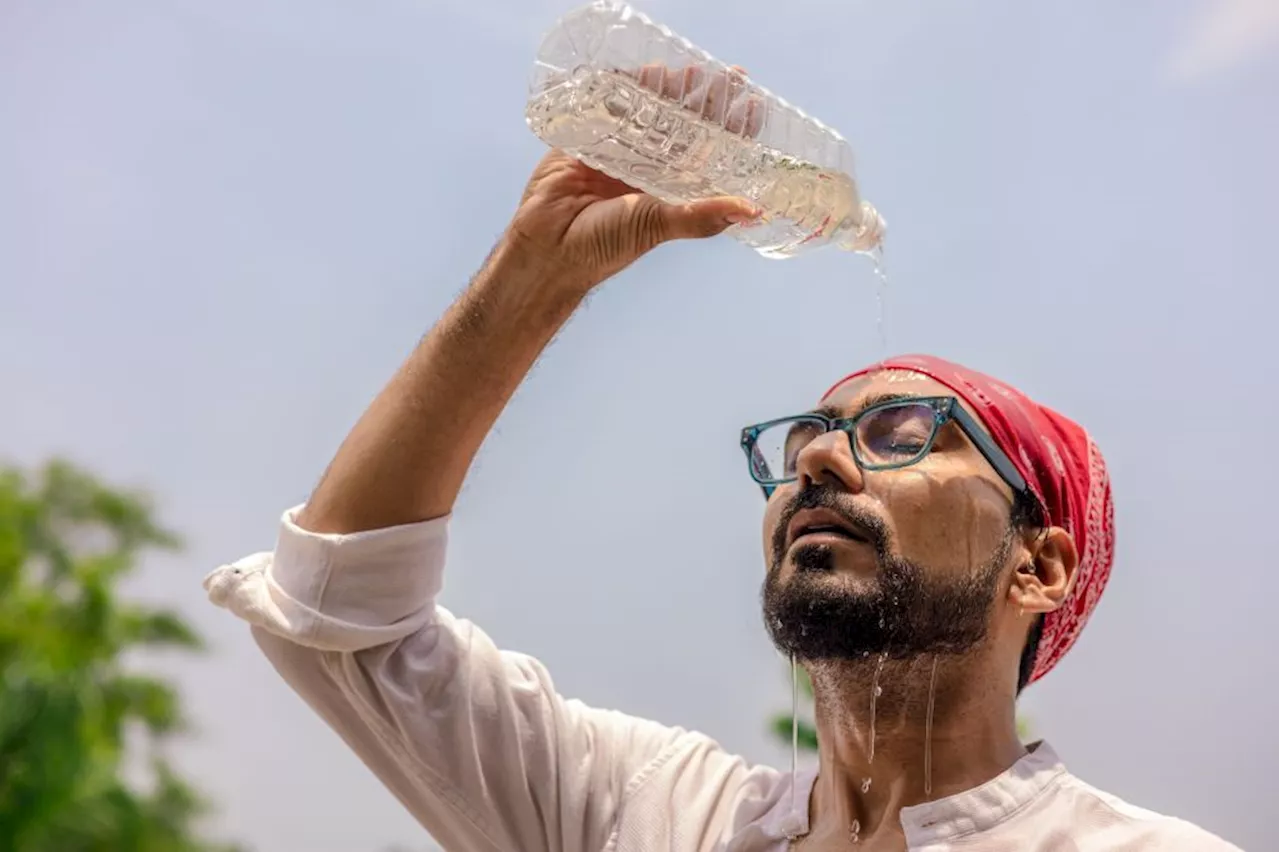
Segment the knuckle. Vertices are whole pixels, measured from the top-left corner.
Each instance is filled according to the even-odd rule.
[[[669,237],[660,205],[656,204],[643,204],[638,206],[634,216],[634,231],[637,241],[636,250],[643,251],[655,246]]]

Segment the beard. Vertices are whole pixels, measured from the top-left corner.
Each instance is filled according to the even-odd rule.
[[[773,558],[761,592],[764,620],[772,641],[783,654],[802,661],[854,661],[877,653],[896,660],[932,654],[958,655],[969,651],[984,641],[1014,540],[1012,525],[988,560],[960,577],[952,577],[890,553],[888,531],[878,517],[842,504],[834,490],[819,486],[802,492],[782,516],[773,540]],[[857,523],[869,536],[876,553],[877,570],[873,578],[839,576],[836,569],[836,555],[829,545],[802,545],[792,550],[793,573],[784,581],[781,570],[786,557],[785,530],[790,518],[801,509],[827,507]]]

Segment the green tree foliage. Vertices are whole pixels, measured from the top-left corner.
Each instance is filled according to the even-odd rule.
[[[814,752],[818,750],[817,730],[812,721],[799,714],[803,709],[797,708],[798,716],[796,726],[796,741],[800,750]],[[792,740],[792,713],[788,711],[775,714],[771,720],[770,727],[778,738],[790,748]],[[800,688],[799,695],[803,707],[811,709],[813,702],[813,688],[807,672],[801,666],[796,666],[795,673]]]
[[[184,729],[179,697],[169,682],[130,670],[124,659],[130,652],[147,649],[199,650],[201,641],[175,612],[129,604],[118,597],[117,588],[147,550],[176,550],[180,543],[174,534],[157,525],[144,497],[108,488],[87,473],[63,462],[54,462],[35,472],[0,466],[0,849],[23,852],[220,852],[236,848],[201,840],[196,827],[207,809],[202,798],[165,760],[162,743]],[[138,782],[126,780],[126,766],[140,761],[151,769]],[[142,749],[126,748],[126,737]]]

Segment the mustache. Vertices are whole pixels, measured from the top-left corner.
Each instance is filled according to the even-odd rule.
[[[889,550],[890,536],[887,524],[880,516],[856,504],[843,492],[829,484],[813,484],[796,493],[783,509],[774,530],[772,538],[773,563],[779,565],[785,555],[787,529],[794,516],[803,510],[823,508],[836,513],[853,525],[859,527],[867,533],[874,548],[880,557],[885,557]]]

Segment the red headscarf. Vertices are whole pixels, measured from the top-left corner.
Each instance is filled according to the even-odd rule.
[[[1076,640],[1097,603],[1110,574],[1114,555],[1114,511],[1108,473],[1100,450],[1081,426],[1008,386],[985,375],[932,356],[911,355],[889,359],[845,377],[824,394],[824,399],[849,379],[887,369],[920,373],[948,387],[970,406],[1025,479],[1044,509],[1047,524],[1062,527],[1074,537],[1080,558],[1072,588],[1062,606],[1046,615],[1030,682],[1038,680],[1062,658]]]

